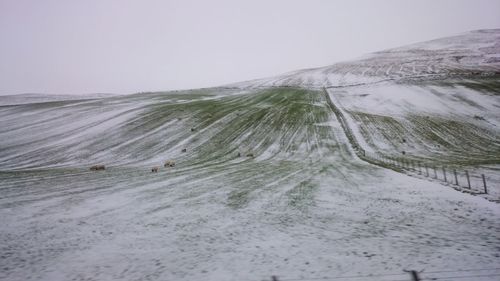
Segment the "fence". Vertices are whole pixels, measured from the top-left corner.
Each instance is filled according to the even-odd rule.
[[[411,281],[434,280],[497,280],[500,276],[500,268],[496,268],[487,268],[465,269],[449,270],[427,271],[405,270],[401,273],[376,274],[364,275],[336,276],[329,276],[305,278],[282,278],[274,275],[269,279],[262,280],[281,281],[295,281],[318,280],[361,280],[366,281],[370,280],[389,281]]]
[[[366,152],[358,143],[342,112],[333,102],[330,97],[325,87],[323,90],[325,94],[327,103],[338,119],[345,133],[357,156],[361,159],[367,162],[394,170],[399,172],[414,173],[436,180],[440,180],[456,189],[463,190],[476,194],[488,194],[488,187],[485,175],[481,173],[481,176],[473,175],[467,170],[461,170],[456,167],[452,168],[445,166],[441,166],[431,163],[426,163],[408,158],[403,158],[385,157],[379,154]],[[481,180],[482,184],[478,186],[477,181],[478,177]]]
[[[374,153],[369,153],[359,147],[357,153],[359,157],[368,162],[381,166],[402,172],[416,174],[431,179],[440,181],[457,189],[469,191],[469,193],[480,194],[489,194],[487,180],[484,174],[475,174],[465,169],[461,169],[458,167],[447,166],[414,160],[410,158],[403,158],[387,157]]]

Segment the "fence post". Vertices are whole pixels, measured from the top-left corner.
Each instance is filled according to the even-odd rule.
[[[458,185],[458,181],[456,169],[452,170],[454,171],[455,183],[457,185]]]
[[[467,170],[465,170],[465,172],[468,184],[468,188],[471,189],[470,181],[469,174]]]
[[[417,271],[413,270],[409,271],[409,272],[412,278],[412,281],[419,281],[421,280]]]
[[[444,177],[444,181],[447,182],[447,179],[445,167],[442,168]]]
[[[482,174],[482,178],[484,187],[485,194],[488,194],[488,191],[485,178],[484,174]]]
[[[417,162],[418,166],[418,171],[420,175],[422,174],[421,165],[421,163],[419,162]]]
[[[428,168],[426,164],[424,164],[426,172],[426,177],[429,177],[429,173]]]
[[[435,177],[435,179],[438,179],[437,173],[436,166],[433,166]]]

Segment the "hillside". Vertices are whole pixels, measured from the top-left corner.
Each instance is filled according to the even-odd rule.
[[[295,71],[274,77],[254,80],[230,85],[236,87],[265,87],[288,86],[312,88],[331,87],[340,87],[406,79],[435,79],[455,77],[478,76],[488,76],[500,73],[500,28],[491,30],[481,30],[469,32],[454,36],[382,51],[367,55],[358,60],[339,63],[329,66]]]
[[[339,63],[331,66],[296,71],[281,76],[234,84],[229,86],[243,89],[264,87],[303,87],[313,89],[327,88],[332,99],[345,113],[352,129],[365,150],[390,159],[423,162],[430,166],[439,166],[455,169],[473,171],[478,175],[482,173],[497,187],[500,183],[500,33],[500,29],[473,31],[450,37],[433,40],[373,53],[355,61]],[[482,179],[475,178],[476,185],[481,185]]]
[[[494,280],[500,260],[500,206],[492,201],[500,197],[500,95],[499,30],[482,30],[376,53],[355,61],[216,88],[78,99],[22,100],[6,97],[0,110],[0,215],[3,219],[0,230],[1,280],[269,280],[272,274],[285,280],[347,276],[363,276],[351,280],[374,280],[369,275],[381,275],[388,280],[409,279],[404,269],[424,270],[423,278],[442,278],[453,276],[442,271],[480,270],[485,277],[473,280]],[[477,196],[456,191],[448,184],[361,159],[343,124],[329,105],[329,99],[338,107],[358,143],[366,152],[390,159],[412,159],[486,174],[491,191]],[[106,171],[89,171],[89,167],[98,164],[106,165]],[[175,167],[162,167],[166,160],[175,160]],[[153,166],[159,166],[159,173],[150,172]]]

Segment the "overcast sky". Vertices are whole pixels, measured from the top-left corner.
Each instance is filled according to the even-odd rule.
[[[500,27],[500,0],[394,0],[390,1],[278,0],[251,0],[247,1],[221,0],[178,1],[72,0],[0,0],[0,95],[24,93],[76,94],[95,93],[123,93],[205,87],[275,75],[297,69],[328,65],[338,61],[348,60],[373,51],[456,34],[469,30]]]

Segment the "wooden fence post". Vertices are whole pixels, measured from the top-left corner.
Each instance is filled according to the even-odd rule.
[[[419,281],[421,280],[417,271],[413,270],[409,271],[409,272],[412,278],[412,281]]]
[[[445,167],[442,168],[444,177],[444,181],[447,182],[447,179]]]
[[[456,169],[452,170],[454,171],[455,183],[457,185],[458,185],[458,181]]]
[[[437,173],[436,166],[433,166],[434,171],[435,179],[438,179]]]
[[[424,164],[426,172],[426,176],[429,177],[429,173],[428,168],[426,164]]]
[[[470,179],[469,174],[467,170],[465,170],[465,172],[468,184],[468,188],[471,189]]]
[[[485,194],[488,194],[488,191],[485,178],[484,174],[482,174],[482,178],[484,187],[484,190]]]

